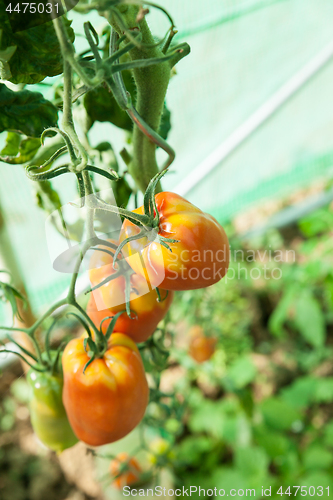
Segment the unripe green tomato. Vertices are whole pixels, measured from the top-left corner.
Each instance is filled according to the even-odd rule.
[[[164,466],[175,458],[175,454],[171,449],[171,444],[166,440],[162,438],[156,438],[150,443],[149,448],[150,452],[148,454],[148,460],[151,464],[160,466]]]
[[[49,448],[59,453],[77,443],[78,441],[69,423],[62,400],[63,380],[62,375],[52,375],[48,372],[41,373],[30,369],[27,375],[27,380],[31,389],[31,395],[29,405],[32,426],[37,436],[42,443]]]
[[[169,432],[173,434],[178,434],[182,429],[182,423],[176,419],[172,418],[174,419],[168,419],[165,423],[165,429]]]

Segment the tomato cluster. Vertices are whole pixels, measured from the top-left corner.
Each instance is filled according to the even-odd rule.
[[[175,290],[184,290],[207,287],[225,276],[229,261],[228,241],[223,229],[215,219],[174,193],[162,192],[155,196],[155,211],[159,216],[159,226],[141,237],[137,237],[139,230],[135,224],[125,219],[120,234],[120,243],[109,240],[93,250],[89,266],[89,275],[92,287],[92,292],[86,310],[87,317],[91,323],[84,337],[72,339],[67,345],[62,356],[62,369],[54,373],[39,373],[32,368],[27,377],[33,392],[30,406],[32,423],[39,438],[45,445],[58,452],[73,445],[79,439],[91,446],[99,446],[119,440],[133,430],[143,418],[149,400],[149,390],[141,357],[136,343],[144,342],[153,334],[159,323],[165,316],[172,302]],[[115,477],[115,487],[135,482],[140,474],[140,467],[134,459],[121,454],[111,463],[111,472]],[[216,339],[205,337],[204,332],[195,330],[191,335],[189,354],[199,363],[209,359],[214,352]],[[145,213],[142,206],[133,213]]]

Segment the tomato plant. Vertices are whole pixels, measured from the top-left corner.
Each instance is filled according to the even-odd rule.
[[[176,291],[208,287],[222,279],[227,272],[229,259],[228,239],[221,225],[211,216],[180,196],[162,190],[162,178],[175,158],[175,153],[166,140],[170,127],[170,113],[165,102],[167,89],[175,65],[191,52],[188,43],[174,43],[176,31],[172,17],[165,9],[149,2],[150,7],[160,9],[170,24],[166,34],[156,41],[147,23],[148,10],[138,1],[117,0],[110,2],[80,2],[75,8],[85,15],[95,11],[105,17],[106,27],[100,37],[89,21],[84,23],[84,34],[88,49],[76,54],[74,43],[75,34],[66,16],[39,19],[34,28],[20,24],[21,17],[10,18],[0,5],[1,34],[0,47],[0,99],[3,109],[0,119],[0,132],[7,131],[6,144],[0,155],[0,160],[9,164],[24,165],[27,178],[35,184],[37,205],[46,212],[50,222],[70,248],[52,262],[54,269],[71,273],[70,284],[61,298],[49,305],[38,319],[31,318],[9,327],[2,327],[19,349],[19,354],[31,367],[28,378],[32,393],[30,408],[31,421],[37,435],[44,444],[59,452],[80,440],[90,446],[99,446],[122,439],[142,422],[140,430],[150,426],[161,429],[165,420],[166,432],[181,433],[186,401],[176,399],[174,392],[161,389],[161,374],[166,367],[174,339],[168,328],[168,312]],[[133,484],[140,476],[140,466],[134,457],[120,453],[112,462],[110,469],[116,487]],[[93,145],[90,129],[95,122],[109,122],[127,132],[126,146],[117,151],[108,141]],[[74,339],[69,328],[55,355],[51,348],[49,323],[57,324],[70,314],[85,332]],[[67,182],[75,184],[80,200],[75,206],[80,216],[74,221],[62,211],[67,190],[61,182],[65,173]],[[158,441],[150,447],[151,462],[160,467],[174,459],[169,441]],[[23,295],[9,284],[0,284],[1,296],[11,304],[14,316],[18,314],[17,302]],[[86,279],[84,291],[91,294],[88,305],[78,287],[78,277],[89,257],[90,284]],[[45,96],[23,87],[41,82],[50,90]],[[13,336],[19,332],[29,337],[33,351],[29,350]],[[157,147],[167,155],[165,163],[158,166],[156,154]],[[119,219],[122,230],[114,237],[113,215]],[[79,135],[76,122],[77,112],[82,112]],[[141,192],[144,206],[135,209]],[[49,84],[46,76],[58,79]]]

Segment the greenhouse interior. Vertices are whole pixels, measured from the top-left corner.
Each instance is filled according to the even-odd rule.
[[[332,34],[333,4],[330,0],[156,0],[39,0],[32,2],[0,0],[0,500],[119,500],[125,497],[162,498],[242,497],[279,499],[304,496],[328,498],[333,492],[333,38]]]

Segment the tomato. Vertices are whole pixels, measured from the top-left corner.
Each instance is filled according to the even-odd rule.
[[[77,437],[88,445],[97,446],[117,441],[126,435],[136,427],[143,417],[148,403],[149,390],[141,358],[137,347],[133,340],[121,333],[112,333],[103,357],[94,359],[84,371],[84,367],[90,359],[85,350],[83,338],[71,340],[65,348],[62,359],[64,378],[63,400],[70,423]]]
[[[218,282],[226,274],[229,263],[229,248],[228,239],[221,225],[211,216],[198,208],[177,194],[169,192],[160,192],[155,197],[156,204],[159,215],[159,224],[157,229],[152,231],[147,235],[125,244],[122,251],[126,259],[135,272],[147,278],[153,287],[158,287],[168,290],[185,290],[203,288]],[[120,234],[121,243],[127,238],[137,235],[140,231],[139,227],[125,219]],[[178,242],[168,243],[170,251],[157,240],[162,237],[178,240]],[[133,212],[144,214],[144,207],[142,206]]]
[[[150,443],[149,448],[148,459],[150,463],[154,465],[165,466],[167,463],[175,458],[175,454],[171,449],[171,444],[166,440],[162,438],[156,438]]]
[[[158,300],[157,290],[149,289],[146,280],[141,276],[133,273],[130,277],[130,284],[131,288],[130,297],[130,308],[133,314],[131,318],[125,313],[120,316],[116,322],[115,331],[125,333],[136,342],[143,342],[149,338],[154,332],[158,324],[166,314],[171,304],[173,297],[173,292],[167,292],[161,289],[161,301]],[[109,316],[113,316],[126,308],[125,299],[125,276],[119,276],[92,292],[87,308],[87,313],[98,328],[103,319]],[[89,274],[92,286],[96,286],[106,278],[116,272],[113,267],[112,262],[113,258],[109,254],[96,249],[90,260],[90,269]],[[105,334],[111,319],[103,322],[102,329]]]
[[[130,457],[126,452],[122,452],[117,455],[115,459],[111,461],[109,470],[111,474],[115,478],[112,484],[114,487],[120,490],[125,486],[131,486],[139,481],[142,470],[138,462],[134,457]]]
[[[199,326],[194,326],[189,332],[190,338],[189,353],[192,358],[199,363],[202,363],[210,359],[214,353],[217,340],[213,337],[208,337],[204,335],[203,329]]]
[[[31,398],[29,402],[31,422],[34,430],[37,436],[43,444],[54,451],[59,452],[74,445],[78,441],[70,426],[62,400],[63,382],[62,376],[58,375],[52,375],[48,372],[42,373],[30,369],[27,375],[27,379],[31,390]]]

